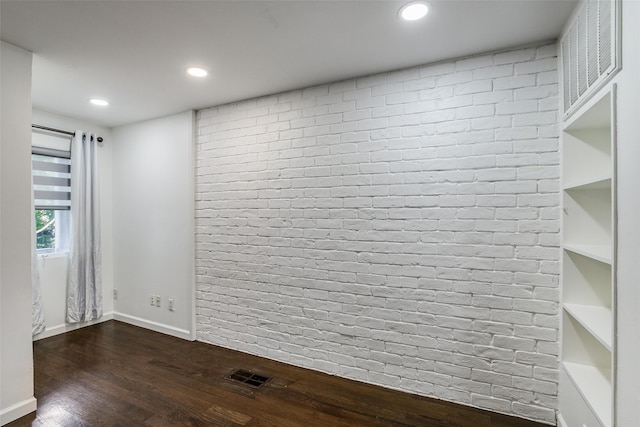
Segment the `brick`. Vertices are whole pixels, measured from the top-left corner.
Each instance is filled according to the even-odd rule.
[[[516,100],[527,100],[532,99],[537,100],[546,98],[557,94],[557,86],[554,84],[548,84],[550,85],[537,86],[521,87],[515,90],[514,96]],[[521,77],[530,77],[531,75],[526,76]]]
[[[557,58],[553,57],[541,59],[529,62],[526,62],[515,64],[514,69],[516,75],[521,74],[525,74],[540,73],[546,71],[551,71],[557,69]]]
[[[456,85],[454,91],[455,95],[463,95],[480,93],[485,92],[491,92],[493,87],[492,80],[486,79],[488,80],[473,80],[472,82]]]
[[[526,49],[503,52],[495,54],[493,59],[495,65],[506,64],[531,61],[536,58],[536,49],[530,48],[532,49]]]
[[[536,78],[535,75],[519,75],[521,76],[506,77],[495,79],[493,83],[494,90],[517,89],[522,88],[526,88],[534,86]]]

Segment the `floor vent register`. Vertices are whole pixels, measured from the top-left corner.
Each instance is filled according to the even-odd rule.
[[[225,378],[229,380],[247,385],[254,388],[260,388],[272,379],[269,377],[253,373],[247,370],[242,369],[238,369],[229,374]]]

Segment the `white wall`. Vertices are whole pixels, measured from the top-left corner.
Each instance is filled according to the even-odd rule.
[[[616,425],[621,427],[638,425],[640,415],[640,334],[638,327],[640,323],[640,284],[638,272],[638,263],[640,251],[640,193],[637,186],[640,181],[640,169],[638,165],[640,158],[640,51],[637,44],[640,39],[640,1],[623,1],[622,20],[622,70],[616,78],[617,83],[618,113],[617,163],[618,209],[617,321],[618,365],[616,395],[617,420]]]
[[[0,211],[0,308],[0,424],[4,424],[36,410],[36,405],[33,391],[33,361],[31,337],[31,223],[32,219],[30,189],[31,183],[30,172],[31,150],[30,146],[31,106],[31,70],[32,54],[2,42],[0,51],[1,73],[0,92],[1,96],[0,113],[1,140],[0,165],[1,206]]]
[[[201,110],[197,120],[196,219],[197,338],[203,341],[358,380],[555,424],[558,371],[558,263],[559,200],[557,62],[555,45],[545,45],[397,71]]]
[[[194,236],[193,232],[194,210],[194,139],[193,134],[194,112],[188,112],[113,129],[114,147],[113,155],[114,285],[120,296],[115,302],[115,318],[183,338],[193,339],[194,269]],[[161,307],[150,306],[150,295],[160,295]],[[175,311],[168,311],[168,299],[175,300]]]
[[[42,291],[42,299],[46,329],[34,339],[40,339],[113,318],[113,265],[112,182],[112,162],[113,140],[110,129],[89,122],[33,109],[33,124],[71,131],[79,130],[96,133],[104,138],[104,142],[99,148],[100,187],[101,195],[102,270],[103,288],[103,318],[92,321],[70,324],[66,322],[66,294],[68,259],[68,253],[52,254],[38,257],[39,269]]]

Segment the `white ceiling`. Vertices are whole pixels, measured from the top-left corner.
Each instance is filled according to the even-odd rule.
[[[386,0],[318,1],[306,0],[290,1],[17,1],[0,0],[1,40],[33,52],[33,108],[92,121],[105,126],[114,126],[263,95],[385,71],[557,38],[575,5],[576,0],[430,0],[431,11],[425,20],[414,22],[400,21],[397,10],[406,2]],[[187,77],[184,72],[186,65],[199,65],[209,69],[210,75],[202,80]],[[90,97],[103,97],[112,103],[106,108],[91,106],[87,102]]]

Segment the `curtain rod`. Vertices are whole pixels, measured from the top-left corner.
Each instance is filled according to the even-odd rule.
[[[72,132],[58,129],[39,125],[32,124],[32,128],[48,131],[67,135],[74,136],[75,136],[75,132]],[[104,141],[102,137],[97,137],[97,141],[100,143]]]

